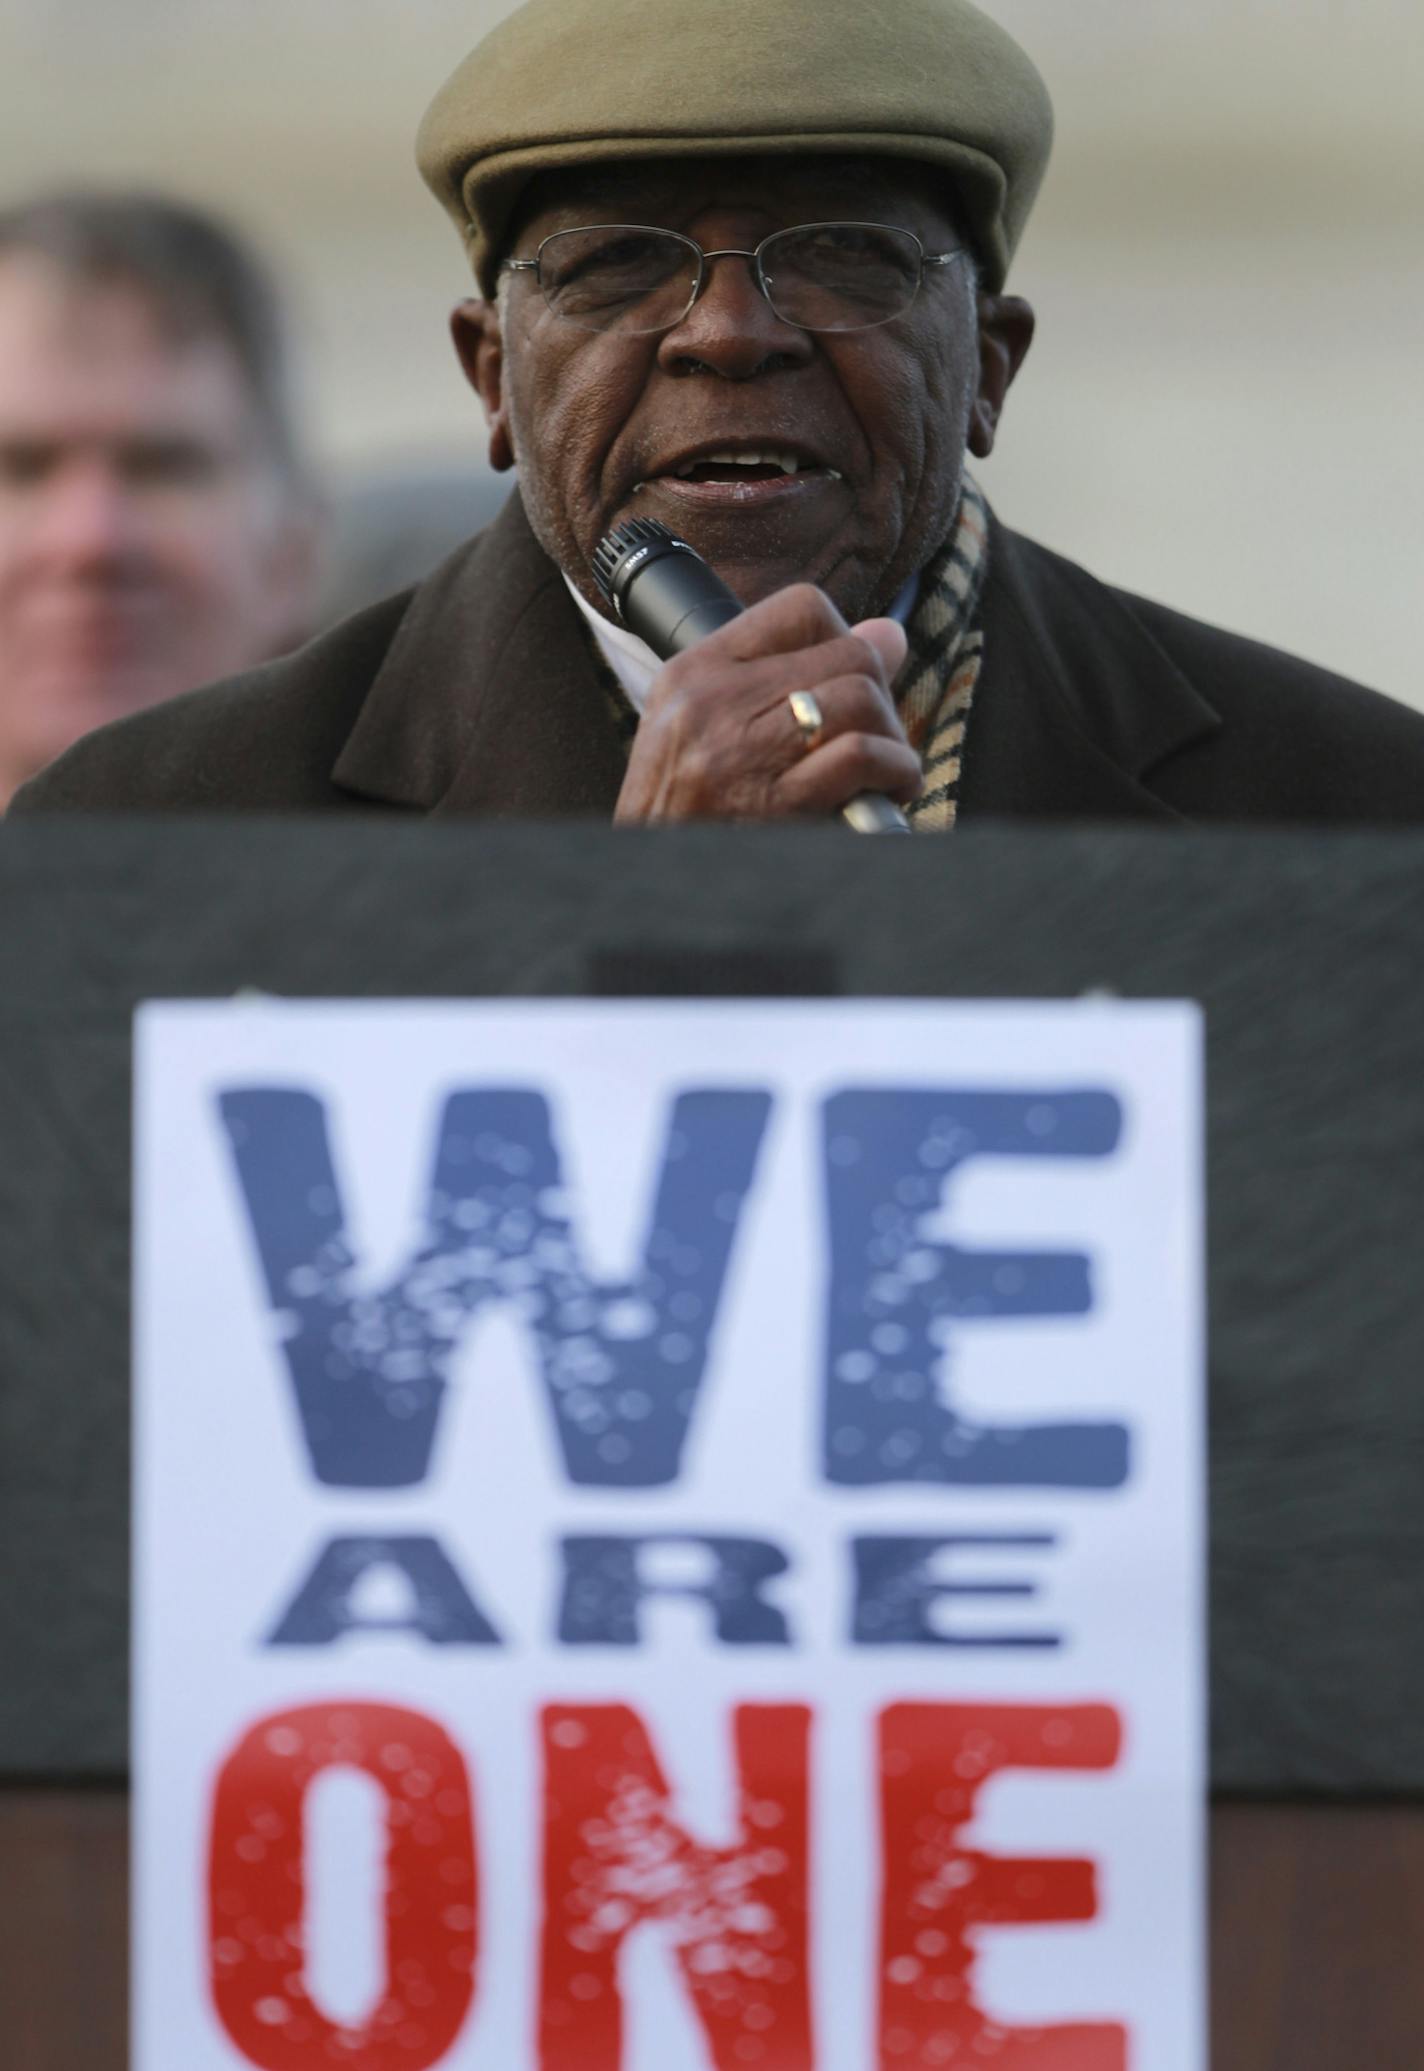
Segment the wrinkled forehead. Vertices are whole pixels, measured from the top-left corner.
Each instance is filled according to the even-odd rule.
[[[926,167],[876,157],[795,155],[629,161],[559,169],[539,175],[526,190],[510,234],[509,249],[521,248],[557,229],[598,222],[636,222],[681,229],[710,210],[735,209],[762,217],[768,229],[801,222],[837,219],[898,223],[934,238],[955,237],[954,206],[945,182]]]

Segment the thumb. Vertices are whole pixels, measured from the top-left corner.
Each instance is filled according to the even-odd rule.
[[[898,620],[888,617],[866,619],[853,626],[851,631],[868,642],[876,651],[883,667],[887,684],[893,684],[906,656],[908,646],[907,635]]]

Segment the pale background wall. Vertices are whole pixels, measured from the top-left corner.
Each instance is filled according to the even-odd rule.
[[[1424,707],[1419,631],[1424,480],[1424,3],[1399,0],[988,0],[1040,62],[1059,104],[1059,150],[1014,283],[1038,304],[1043,328],[985,481],[1003,516],[1117,581],[1340,668]],[[483,464],[479,425],[443,338],[444,310],[465,288],[458,242],[412,171],[411,136],[430,92],[504,5],[480,0],[0,0],[0,198],[64,177],[170,184],[229,213],[276,254],[311,338],[310,413],[320,451],[339,467],[422,458]]]

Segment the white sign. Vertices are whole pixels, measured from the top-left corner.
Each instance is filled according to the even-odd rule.
[[[1202,1352],[1199,1021],[1183,1004],[156,1004],[139,1014],[136,1134],[136,2071],[428,2071],[963,2071],[1202,2071]]]

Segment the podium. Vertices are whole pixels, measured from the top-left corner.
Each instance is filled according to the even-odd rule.
[[[1424,1892],[1424,1674],[1419,1431],[1424,1330],[1415,1234],[1423,1182],[1424,838],[1407,835],[967,830],[946,841],[858,843],[836,828],[632,833],[582,827],[180,822],[31,822],[0,830],[0,1231],[0,1660],[0,1859],[5,1860],[4,2002],[20,2006],[21,2071],[121,2065],[122,1783],[126,1762],[129,1019],[138,1000],[262,993],[301,997],[708,996],[1070,998],[1093,992],[1202,1001],[1207,1019],[1211,1498],[1211,1767],[1216,1796],[1215,2033],[1222,2067],[1407,2062],[1424,2032],[1424,2000],[1406,1926]],[[69,1998],[92,1977],[104,2002],[82,2031]]]

